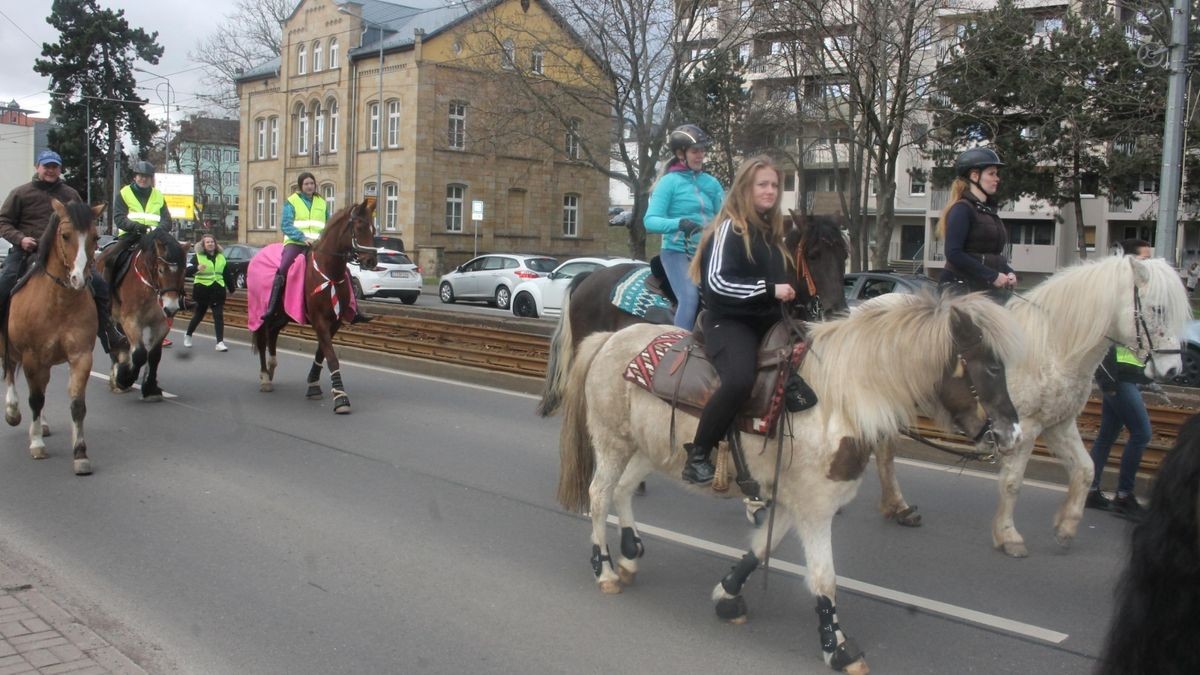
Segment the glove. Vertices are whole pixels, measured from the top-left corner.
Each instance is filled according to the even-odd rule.
[[[134,224],[131,228],[131,232],[137,235],[144,235],[149,231],[149,227],[143,224]]]
[[[696,232],[702,229],[702,226],[695,222],[689,219],[681,219],[678,225],[678,231],[682,233],[689,238]]]

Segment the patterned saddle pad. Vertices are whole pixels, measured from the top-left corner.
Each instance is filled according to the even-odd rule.
[[[611,299],[614,305],[622,311],[640,318],[645,318],[648,310],[655,309],[671,311],[672,303],[665,297],[648,289],[647,282],[652,272],[651,267],[638,267],[625,274],[613,288]]]

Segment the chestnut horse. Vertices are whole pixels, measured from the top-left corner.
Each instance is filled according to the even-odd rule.
[[[342,324],[342,316],[350,311],[352,291],[347,280],[347,262],[354,256],[364,269],[373,269],[377,262],[377,250],[374,246],[373,214],[376,204],[374,197],[367,197],[361,203],[341,210],[335,213],[319,238],[306,253],[303,294],[306,315],[317,336],[318,345],[308,377],[306,397],[313,399],[323,396],[319,384],[323,361],[328,361],[335,414],[351,413],[351,405],[342,381],[339,362],[331,340]],[[273,377],[276,366],[276,349],[279,332],[290,322],[286,311],[280,311],[253,330],[253,350],[260,355],[260,391],[273,392]],[[251,267],[266,263],[257,257],[251,260]],[[258,289],[251,287],[247,293],[256,293]]]
[[[15,386],[16,371],[23,369],[30,390],[28,400],[32,418],[29,431],[31,457],[42,460],[47,456],[43,437],[49,432],[43,417],[45,392],[53,365],[66,362],[69,366],[68,390],[72,423],[73,467],[76,475],[90,475],[92,470],[83,433],[86,387],[91,369],[98,324],[95,305],[88,285],[91,279],[94,252],[98,235],[95,220],[105,209],[104,203],[91,208],[80,202],[63,203],[52,199],[54,213],[39,242],[34,263],[11,298],[7,326],[0,334],[6,392],[5,420],[12,427],[22,421]]]
[[[187,252],[191,245],[179,243],[169,232],[161,228],[154,228],[141,236],[130,248],[128,269],[112,290],[112,309],[114,323],[120,326],[128,341],[113,346],[111,355],[110,389],[115,392],[127,392],[136,381],[143,365],[149,366],[140,389],[143,401],[162,401],[162,391],[157,382],[157,371],[161,358],[163,341],[169,330],[168,320],[180,309],[183,294]],[[102,252],[98,262],[104,269],[119,261],[109,261],[117,247],[109,247]]]

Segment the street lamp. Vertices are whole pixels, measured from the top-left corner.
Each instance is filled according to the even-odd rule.
[[[164,80],[167,87],[167,96],[164,105],[166,113],[166,130],[164,154],[164,169],[169,172],[170,143],[171,137],[170,110],[170,104],[172,97],[172,87],[169,78],[134,66],[133,70],[139,72]],[[162,97],[159,93],[160,101],[162,101]]]
[[[377,158],[377,166],[375,187],[377,201],[382,197],[382,163],[383,131],[383,72],[384,58],[383,54],[384,26],[366,19],[349,11],[348,5],[338,6],[338,12],[359,18],[364,24],[378,31],[378,95],[377,108],[378,132],[376,152]],[[378,214],[378,205],[375,210]],[[360,47],[362,42],[360,37]]]

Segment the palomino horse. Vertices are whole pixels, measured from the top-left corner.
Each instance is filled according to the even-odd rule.
[[[831,529],[834,514],[855,495],[874,444],[899,432],[919,409],[940,411],[942,420],[979,439],[979,447],[1002,452],[1020,440],[1019,422],[1007,393],[1004,364],[1020,349],[1021,336],[1010,316],[1000,306],[978,295],[939,298],[925,295],[917,306],[868,309],[847,318],[809,326],[810,352],[798,371],[817,393],[820,403],[807,411],[785,415],[780,433],[790,435],[792,447],[782,449],[780,466],[776,466],[776,452],[746,453],[748,467],[767,493],[777,490],[773,546],[794,526],[800,536],[809,568],[808,587],[818,597],[821,643],[826,663],[838,670],[859,673],[868,671],[861,652],[840,632],[835,613],[836,580],[832,558]],[[685,454],[671,446],[670,405],[623,377],[627,365],[654,338],[675,328],[640,324],[614,333],[592,335],[581,344],[565,389],[558,499],[569,510],[589,510],[592,522],[592,565],[601,591],[614,594],[633,579],[644,548],[636,528],[631,498],[637,483],[655,469],[679,480]],[[768,551],[768,527],[755,531],[752,548],[713,591],[719,617],[740,622],[747,614],[740,588]],[[622,530],[620,551],[615,570],[606,546],[606,520],[613,497]],[[680,414],[678,436],[689,438],[696,428],[696,418]],[[743,446],[756,441],[743,434]]]
[[[141,396],[143,401],[161,401],[163,392],[158,383],[157,371],[161,358],[163,341],[169,330],[168,320],[180,309],[184,290],[187,244],[181,244],[163,228],[155,228],[140,236],[130,249],[127,270],[111,290],[113,322],[120,326],[128,341],[112,347],[109,386],[113,392],[127,392],[137,380],[144,365],[148,368],[141,386]],[[111,259],[117,247],[108,247],[102,252],[98,262],[102,268],[110,268],[120,262]],[[114,280],[118,271],[113,269]]]
[[[537,411],[540,416],[552,416],[561,404],[562,391],[573,356],[582,340],[593,333],[616,331],[631,325],[647,322],[644,318],[623,311],[610,300],[613,289],[634,265],[626,264],[599,269],[573,279],[563,304],[561,316],[552,337],[543,392]],[[806,220],[792,211],[794,225],[787,234],[786,248],[793,253],[793,264],[798,276],[796,303],[807,310],[807,320],[821,320],[824,314],[837,315],[847,310],[844,294],[844,278],[848,247],[845,236],[833,218],[817,217]]]
[[[311,399],[321,398],[320,378],[323,360],[328,362],[335,414],[351,413],[351,405],[342,381],[339,362],[331,340],[342,324],[343,316],[352,311],[352,291],[347,280],[347,261],[355,256],[364,269],[373,269],[377,260],[377,250],[374,246],[373,214],[376,204],[374,197],[366,197],[362,203],[337,211],[303,260],[305,265],[303,291],[305,313],[317,336],[318,344],[308,378],[306,396]],[[276,346],[279,333],[289,321],[287,312],[279,311],[265,323],[255,326],[256,317],[252,315],[253,349],[260,355],[260,391],[273,392],[273,376],[276,366]],[[251,262],[252,268],[267,263],[257,256]],[[260,289],[250,288],[247,293],[255,293]],[[251,306],[266,305],[252,301]]]
[[[1067,547],[1076,535],[1087,491],[1093,478],[1093,464],[1075,423],[1092,390],[1093,375],[1111,344],[1126,345],[1148,363],[1147,374],[1163,380],[1180,371],[1179,335],[1191,313],[1186,293],[1175,270],[1162,259],[1140,260],[1124,255],[1091,261],[1061,270],[1024,295],[1011,297],[1006,307],[1028,337],[1030,349],[1009,370],[1010,392],[1021,418],[1023,440],[1016,452],[1002,459],[998,509],[992,525],[993,545],[1012,557],[1024,557],[1029,553],[1013,519],[1013,510],[1035,441],[1039,437],[1063,463],[1069,478],[1069,491],[1054,519],[1056,541]],[[883,490],[880,507],[885,516],[913,512],[900,491],[893,467],[894,449],[885,442],[878,447],[876,458]],[[900,300],[885,296],[863,304],[889,304]]]
[[[89,288],[95,247],[98,235],[95,220],[106,207],[102,204],[89,208],[79,201],[65,205],[53,199],[54,212],[38,245],[35,262],[10,300],[7,328],[0,335],[6,391],[5,421],[13,427],[22,421],[15,386],[16,371],[23,369],[30,390],[28,400],[32,418],[29,430],[31,456],[35,459],[46,458],[44,437],[48,432],[43,415],[45,392],[53,365],[66,362],[69,366],[69,393],[72,422],[73,469],[78,476],[92,474],[83,432],[86,387],[90,374],[98,323],[95,305]]]

